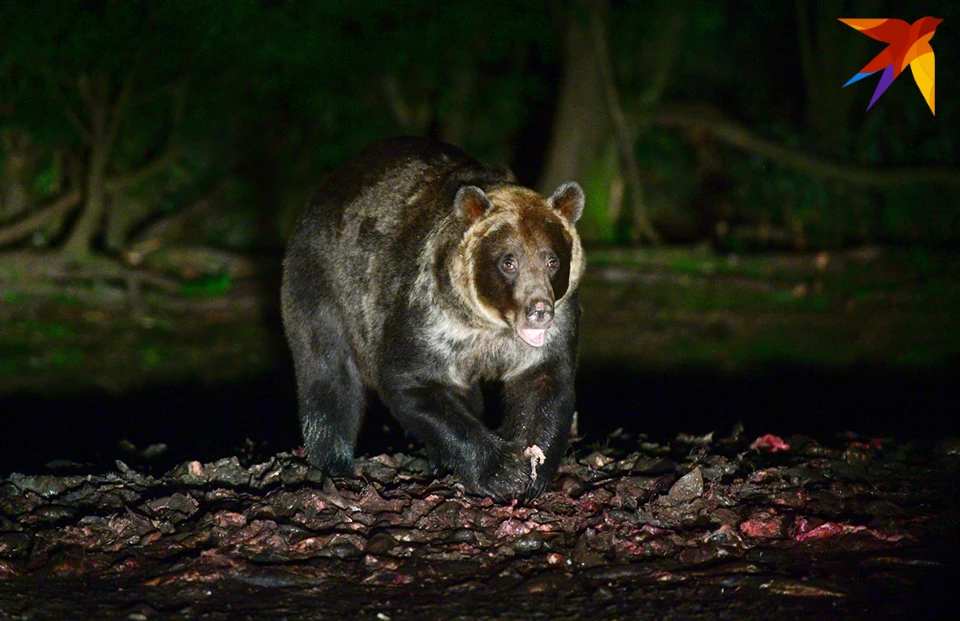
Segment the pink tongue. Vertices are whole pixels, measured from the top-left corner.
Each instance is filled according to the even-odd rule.
[[[522,340],[528,344],[535,347],[539,347],[544,344],[546,331],[545,329],[518,329],[517,331]]]

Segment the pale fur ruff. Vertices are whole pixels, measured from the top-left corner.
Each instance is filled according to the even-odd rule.
[[[478,248],[483,239],[503,226],[512,226],[519,230],[521,202],[535,200],[543,202],[542,198],[531,190],[515,187],[493,189],[488,196],[494,206],[491,212],[478,219],[466,232],[458,247],[452,268],[453,284],[467,305],[494,326],[509,327],[496,309],[490,307],[481,300],[477,287],[476,280],[473,276],[474,259],[478,254]],[[549,209],[554,210],[572,244],[568,287],[563,297],[553,303],[558,309],[569,295],[576,289],[585,269],[584,252],[578,235],[573,224],[552,206],[552,197],[546,202]]]

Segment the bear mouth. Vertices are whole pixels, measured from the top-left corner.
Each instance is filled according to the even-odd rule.
[[[540,347],[544,345],[545,341],[545,337],[547,330],[543,328],[539,329],[517,327],[517,333],[520,338],[529,345],[533,347]]]

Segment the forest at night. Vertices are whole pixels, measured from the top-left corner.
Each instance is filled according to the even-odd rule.
[[[267,0],[9,0],[0,7],[0,615],[4,618],[604,618],[858,618],[867,613],[936,616],[958,567],[960,304],[960,9],[950,2],[529,0],[366,2]],[[389,378],[411,376],[424,338],[389,333],[426,326],[448,283],[469,279],[462,305],[484,318],[484,275],[445,267],[444,256],[420,262],[419,280],[401,275],[452,223],[492,217],[506,195],[490,177],[532,190],[580,240],[548,256],[560,265],[534,330],[515,327],[523,341],[479,352],[552,361],[555,333],[571,338],[571,361],[516,389],[511,357],[461,385],[422,381],[444,426],[462,403],[480,403],[484,435],[498,451],[546,412],[570,395],[555,460],[524,438],[515,469],[550,472],[527,495],[494,492],[527,488],[464,462],[482,458],[472,418],[437,438],[388,391]],[[339,338],[296,350],[300,315],[287,308],[296,236],[309,235],[337,280],[297,299],[305,317],[323,317],[320,306],[363,318],[385,316],[384,362],[368,373],[349,320]],[[314,406],[336,419],[345,378],[367,384],[352,476],[330,476],[319,439],[297,416]],[[397,155],[388,165],[361,154],[369,144],[403,135],[450,143],[472,157],[474,196],[434,182],[451,156]],[[414,214],[395,239],[384,235],[393,193],[408,205],[436,203],[451,214],[424,237]],[[329,392],[305,392],[313,359],[342,368]],[[428,306],[386,307],[416,282],[437,282]],[[347,206],[329,239],[304,212]],[[351,208],[376,235],[349,247]],[[472,370],[470,358],[447,342],[436,353]],[[364,291],[349,298],[353,270],[367,269]],[[583,313],[571,329],[560,302],[572,300]],[[353,352],[338,363],[333,350],[342,344]],[[319,281],[319,263],[302,272]]]

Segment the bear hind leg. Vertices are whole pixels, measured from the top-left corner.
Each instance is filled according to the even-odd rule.
[[[332,322],[314,323],[301,339],[291,339],[297,378],[299,411],[303,438],[308,460],[331,476],[353,475],[353,453],[359,431],[365,405],[365,396],[360,374],[348,345],[342,336],[340,326]]]

